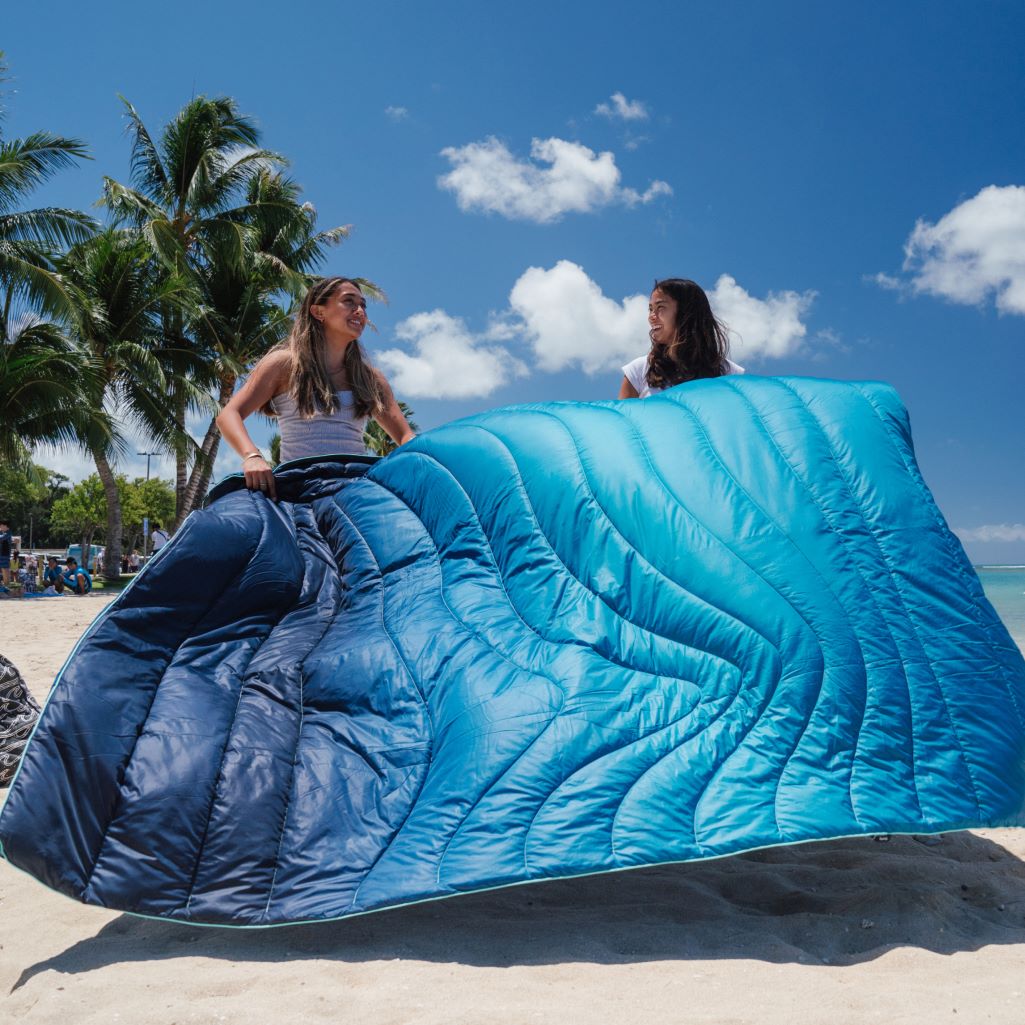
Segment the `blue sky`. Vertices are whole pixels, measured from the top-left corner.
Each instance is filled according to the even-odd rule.
[[[285,154],[324,226],[352,223],[355,231],[326,269],[379,281],[391,301],[370,311],[380,331],[364,339],[425,428],[496,405],[560,398],[590,400],[615,396],[623,360],[647,350],[643,310],[654,277],[687,275],[703,284],[736,334],[734,357],[752,372],[890,381],[909,407],[922,472],[975,562],[1025,562],[1025,470],[1022,392],[1025,348],[1025,7],[1018,2],[875,3],[653,3],[634,10],[606,3],[291,3],[284,21],[281,5],[179,2],[173,9],[114,1],[95,7],[59,1],[7,8],[1,40],[14,78],[5,129],[13,137],[43,128],[87,140],[95,159],[53,182],[38,200],[86,208],[97,198],[101,174],[128,179],[128,149],[117,93],[128,97],[154,132],[195,93],[231,96],[262,125],[265,145]],[[74,458],[49,459],[72,472]]]

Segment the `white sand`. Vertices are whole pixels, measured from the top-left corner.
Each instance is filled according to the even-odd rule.
[[[251,931],[192,928],[79,906],[0,862],[0,1021],[87,1025],[219,1023],[511,1023],[788,1023],[1025,1023],[1025,829],[951,834],[932,846],[907,838],[810,844],[717,861],[537,885],[432,903],[320,926]],[[106,601],[98,597],[0,602],[2,647],[41,697],[78,637]]]

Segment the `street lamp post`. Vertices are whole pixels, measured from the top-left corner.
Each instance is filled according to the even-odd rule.
[[[147,547],[149,532],[149,517],[144,515],[143,524],[143,560],[147,555]],[[146,451],[136,453],[141,456],[145,456],[147,460],[146,467],[146,480],[148,484],[150,477],[150,460],[152,456],[160,455],[160,452],[153,452]]]

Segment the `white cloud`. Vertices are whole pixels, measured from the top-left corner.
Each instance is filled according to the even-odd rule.
[[[959,528],[954,531],[963,542],[1008,542],[1025,541],[1025,524],[997,524],[995,525],[985,525],[973,528]]]
[[[534,350],[537,363],[542,370],[557,371],[574,364],[590,375],[612,369],[648,350],[646,314],[649,294],[630,295],[619,301],[606,297],[580,266],[564,259],[549,270],[532,266],[517,280],[510,295],[510,313],[522,323],[522,334]],[[753,297],[729,275],[722,275],[708,294],[714,313],[729,326],[736,347],[734,355],[749,359],[757,357],[783,357],[798,348],[808,331],[801,318],[813,302],[814,293],[772,292],[764,300]]]
[[[597,154],[586,146],[556,138],[532,140],[530,160],[519,159],[498,138],[490,137],[484,141],[445,149],[440,152],[453,166],[453,170],[437,179],[439,187],[454,193],[461,211],[495,212],[509,218],[549,224],[569,212],[585,213],[618,202],[631,206],[673,193],[667,182],[655,181],[642,193],[620,185],[621,174],[610,151]]]
[[[528,368],[501,343],[517,342],[532,350],[531,365],[551,374],[574,366],[590,376],[610,371],[649,350],[647,319],[648,293],[630,295],[618,300],[606,296],[580,265],[562,259],[551,268],[529,267],[511,288],[508,308],[493,316],[486,331],[473,335],[462,320],[440,309],[416,314],[397,325],[396,335],[409,346],[382,351],[377,358],[399,397],[469,398],[487,396],[516,376],[527,376]],[[812,301],[813,293],[772,293],[764,300],[751,296],[728,275],[723,275],[709,296],[716,314],[744,334],[743,357],[782,356],[796,349],[808,331],[800,318]],[[826,343],[835,344],[835,338],[828,330],[821,335]]]
[[[904,270],[911,275],[910,284],[916,292],[936,295],[960,304],[977,305],[992,297],[1000,313],[1025,315],[1025,186],[993,186],[982,189],[976,196],[958,205],[934,224],[919,219],[905,245]],[[882,274],[876,281],[889,288],[893,280]]]
[[[595,109],[594,113],[612,119],[618,119],[626,121],[641,120],[646,120],[649,115],[645,105],[639,101],[628,101],[622,92],[617,92],[612,94],[610,103],[600,103]]]
[[[902,293],[907,291],[907,283],[898,277],[881,272],[871,275],[866,275],[864,279],[873,282],[883,289]]]
[[[403,106],[394,106],[390,105],[384,108],[385,115],[390,119],[397,122],[407,119],[409,115],[408,109]]]
[[[642,145],[651,141],[651,137],[646,135],[631,135],[627,136],[624,142],[625,148],[630,151],[636,151]]]
[[[517,280],[510,294],[510,312],[522,325],[522,335],[533,349],[539,369],[554,372],[575,364],[591,375],[614,368],[648,349],[646,318],[648,296],[637,294],[618,302],[605,296],[579,265],[563,259],[549,270],[532,266]]]
[[[399,398],[467,398],[488,396],[512,378],[526,373],[526,368],[505,349],[493,343],[494,335],[489,332],[476,336],[469,331],[462,320],[438,309],[429,312],[417,313],[399,323],[396,328],[397,337],[411,345],[412,353],[398,349],[389,349],[378,354],[377,361],[387,374],[394,391]]]
[[[68,447],[56,447],[48,445],[36,445],[32,452],[32,461],[36,464],[68,477],[72,483],[77,483],[97,472],[95,464],[91,456],[82,450]]]
[[[669,196],[673,194],[670,186],[664,181],[656,180],[642,194],[631,188],[625,188],[621,190],[621,200],[632,207],[638,203],[646,204],[661,196]]]
[[[708,295],[715,315],[730,329],[732,354],[740,361],[760,357],[781,357],[793,352],[799,348],[807,332],[806,326],[801,319],[810,307],[815,295],[812,291],[801,293],[789,291],[768,294],[767,299],[758,299],[751,295],[728,274],[722,274]]]

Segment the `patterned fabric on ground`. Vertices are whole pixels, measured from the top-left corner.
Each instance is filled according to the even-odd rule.
[[[40,710],[39,706],[31,695],[17,669],[10,661],[0,655],[0,786],[7,785],[14,776],[27,741],[36,723]]]
[[[818,838],[1022,824],[1025,786],[1025,665],[917,471],[905,409],[885,385],[733,376],[689,384],[641,402],[558,403],[497,410],[437,429],[370,467],[316,459],[279,473],[280,503],[224,485],[91,628],[53,690],[0,819],[5,857],[78,901],[185,921],[256,925],[324,919],[512,883],[701,858]]]

